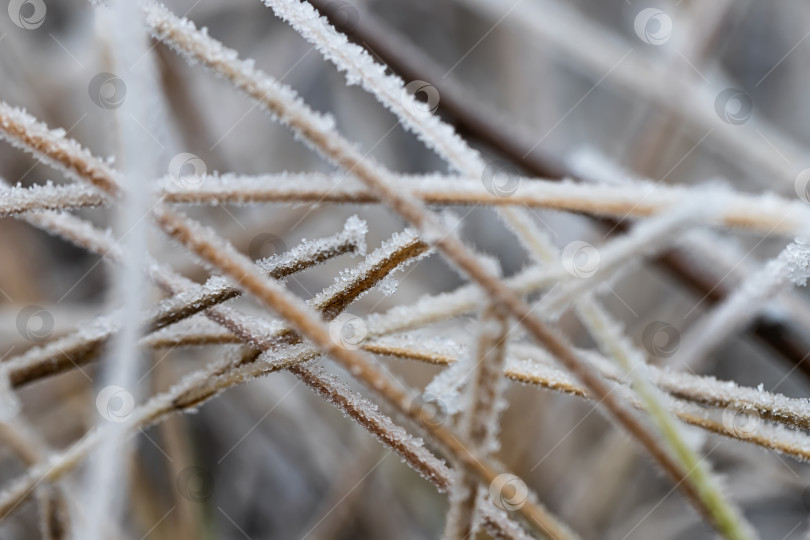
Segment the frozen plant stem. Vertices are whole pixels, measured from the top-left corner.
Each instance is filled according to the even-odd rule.
[[[506,197],[493,194],[482,184],[480,176],[451,176],[439,174],[403,175],[391,173],[398,183],[407,184],[413,196],[427,204],[450,205],[479,205],[500,207],[499,214],[516,230],[521,213],[509,207],[525,206],[591,214],[622,219],[652,217],[681,208],[695,198],[695,190],[702,190],[705,198],[723,197],[724,202],[698,221],[712,227],[739,228],[769,236],[779,235],[792,238],[801,235],[810,225],[810,211],[805,203],[769,194],[748,194],[712,186],[657,185],[639,180],[618,185],[577,183],[569,180],[553,181],[541,178],[512,177],[516,189]],[[179,186],[166,179],[159,181],[156,194],[170,204],[199,205],[285,203],[380,203],[381,199],[369,189],[342,175],[326,175],[318,173],[285,173],[252,176],[230,175],[200,177],[201,185],[190,188]],[[106,205],[109,201],[98,192],[84,185],[46,185],[27,188],[10,188],[0,202],[0,216],[36,211]],[[525,232],[518,232],[518,238],[525,241]]]
[[[710,354],[735,331],[743,327],[755,318],[767,301],[792,285],[804,285],[810,273],[810,251],[805,240],[797,240],[787,245],[781,253],[747,278],[721,303],[694,325],[684,337],[682,346],[671,362],[673,367],[700,373]]]
[[[701,215],[707,215],[706,206],[695,196],[684,205],[669,212],[637,223],[625,235],[614,238],[611,242],[599,247],[605,256],[600,258],[596,268],[586,275],[569,275],[569,279],[560,283],[540,299],[533,308],[535,312],[548,319],[558,316],[562,310],[572,302],[606,281],[622,266],[651,255],[666,248],[671,238],[694,225]],[[533,237],[534,246],[548,235],[539,230]],[[550,262],[554,265],[563,260],[554,248],[555,256]],[[571,260],[570,264],[575,267],[576,262]],[[545,242],[551,245],[550,239]]]
[[[220,43],[197,31],[191,22],[179,19],[160,6],[150,3],[147,7],[147,20],[157,38],[174,47],[188,58],[202,63],[224,77],[253,98],[282,123],[327,158],[355,176],[388,206],[419,230],[427,242],[434,245],[465,275],[477,283],[491,299],[520,323],[535,340],[542,344],[569,369],[628,432],[635,437],[703,515],[711,515],[678,462],[661,448],[657,439],[638,418],[587,363],[578,357],[568,344],[532,313],[528,304],[488,271],[475,255],[409,192],[398,189],[392,174],[366,156],[334,130],[333,122],[319,115],[306,106],[294,92],[238,58],[235,52],[225,49]],[[188,243],[196,253],[219,267],[236,279],[246,279],[244,262],[214,256],[210,243],[194,243],[194,233],[180,221],[171,216],[162,225],[176,237]],[[436,438],[451,449],[463,453],[465,465],[476,471],[489,484],[495,477],[492,470],[484,470],[465,447],[460,449],[457,439],[445,439],[446,431],[432,430]],[[326,347],[327,352],[338,359],[358,377],[368,365],[352,354]],[[278,296],[260,287],[261,283],[251,281],[245,286],[268,305]],[[533,505],[528,504],[517,510],[543,529],[536,515],[532,516]],[[390,396],[404,410],[408,410],[406,395],[400,389]],[[302,332],[320,346],[322,337]],[[292,314],[277,309],[287,320]],[[419,411],[409,410],[412,417]],[[372,385],[378,384],[370,377]]]
[[[752,408],[758,410],[763,417],[795,428],[806,429],[810,422],[806,406],[802,402],[750,389],[736,387],[731,383],[696,377],[690,375],[660,372],[650,365],[650,373],[661,387],[681,398],[718,407]],[[32,224],[64,235],[73,242],[92,251],[109,254],[111,258],[116,259],[116,252],[108,247],[109,238],[103,235],[96,238],[92,229],[82,228],[75,218],[65,215],[40,223],[31,215]],[[31,354],[42,356],[38,364],[46,367],[50,365],[50,356],[54,361],[62,359],[69,364],[83,361],[85,354],[64,356],[59,353],[73,350],[69,344],[58,340],[38,351],[36,347],[22,357],[33,361]],[[453,361],[443,356],[428,352],[397,349],[371,342],[364,344],[363,349],[377,354],[392,355],[443,364]],[[742,440],[774,449],[801,460],[807,460],[808,454],[797,441],[782,441],[758,435]],[[734,436],[734,432],[728,433],[722,425],[692,415],[678,414],[682,420],[725,435]],[[507,375],[514,380],[539,384],[553,388],[548,379],[532,378],[529,372],[513,366],[507,369]],[[537,236],[534,251],[543,254],[540,260],[554,260],[555,248],[544,236]],[[170,346],[198,345],[206,340],[205,334],[198,337],[183,335],[170,341]],[[366,324],[375,336],[385,327],[390,332],[399,331],[399,327],[380,326],[367,320]],[[238,341],[232,333],[224,332],[227,339],[210,341],[231,343]],[[296,267],[304,265],[303,261],[289,261],[281,266]],[[296,248],[281,258],[280,264],[300,250]],[[334,301],[322,300],[317,305],[334,305]],[[13,384],[17,380],[16,375],[21,369],[11,371]],[[18,361],[10,360],[3,367],[11,368]],[[315,243],[335,243],[334,238]],[[43,356],[52,348],[54,353],[49,356]],[[160,341],[149,345],[160,346]],[[396,319],[408,319],[403,315]],[[23,373],[32,373],[27,368]]]
[[[710,518],[724,537],[737,540],[756,538],[755,533],[737,508],[730,503],[712,474],[707,463],[687,442],[682,427],[669,411],[665,403],[666,397],[650,382],[643,355],[630,343],[604,309],[589,296],[578,302],[577,309],[590,332],[599,342],[605,353],[610,355],[632,379],[634,388],[638,393],[645,408],[658,429],[666,446],[681,464],[687,473],[687,481],[694,485],[698,495],[703,502]]]
[[[318,351],[310,347],[298,348],[257,360],[255,351],[244,351],[240,360],[226,359],[187,376],[169,391],[158,395],[136,408],[123,426],[130,433],[161,421],[174,412],[197,407],[226,388],[272,373],[287,366],[316,392],[366,429],[376,438],[399,454],[418,472],[444,493],[450,488],[452,473],[443,462],[434,456],[421,442],[408,434],[401,434],[391,420],[382,414],[377,407],[322,370],[298,364],[316,357]],[[101,432],[94,428],[68,450],[53,455],[30,468],[25,476],[14,482],[10,488],[0,494],[0,518],[8,514],[38,484],[44,481],[56,482],[83,460],[101,442]],[[490,503],[482,508],[484,527],[496,537],[523,539],[528,537]],[[224,365],[244,364],[242,368],[221,374]]]
[[[469,448],[467,444],[445,428],[425,422],[423,406],[412,394],[373,365],[365,355],[344,347],[332,339],[326,326],[312,313],[311,309],[274,282],[268,280],[242,255],[197,224],[177,215],[157,209],[155,217],[163,229],[199,256],[220,269],[289,323],[296,330],[311,341],[326,354],[336,360],[354,376],[424,428],[445,448],[468,468],[476,473],[488,485],[502,472],[495,469],[481,456]],[[531,525],[552,538],[572,538],[570,532],[553,518],[540,506],[530,502],[518,509]]]
[[[810,461],[810,440],[804,432],[810,425],[810,413],[805,401],[746,387],[739,387],[729,381],[659,370],[653,366],[648,366],[649,375],[655,384],[675,398],[666,399],[672,414],[684,422],[711,432],[774,450],[801,462]],[[543,361],[511,358],[504,369],[504,376],[515,382],[533,385],[581,397],[588,397],[587,391],[557,369],[547,366],[554,363],[543,350],[532,346],[528,357],[535,356]],[[450,366],[458,361],[455,355],[437,352],[430,349],[416,349],[387,343],[388,339],[363,343],[362,349],[377,355],[417,361],[440,366]],[[211,343],[222,344],[242,343],[242,339],[227,331],[218,330],[214,332],[204,331],[199,334],[172,334],[150,341],[150,347],[200,346]],[[761,418],[778,424],[771,429],[761,424],[756,434],[740,433],[712,418],[710,413],[728,408],[735,410],[757,410]],[[617,373],[604,357],[596,364],[605,378],[625,384],[625,378]],[[644,409],[643,404],[634,397],[628,397],[635,408]],[[589,351],[589,358],[595,362],[597,357]]]
[[[724,202],[698,218],[699,222],[718,227],[745,229],[767,235],[800,236],[810,225],[810,211],[805,203],[769,194],[748,194],[714,186],[697,186],[657,185],[650,182],[635,181],[619,185],[578,183],[570,180],[554,181],[541,178],[510,177],[515,184],[515,191],[503,197],[492,193],[482,184],[480,175],[451,176],[435,174],[419,175],[392,175],[399,184],[407,185],[413,196],[428,204],[452,205],[525,206],[584,213],[621,219],[652,217],[681,208],[697,197],[716,200],[721,197]],[[193,189],[183,189],[164,182],[165,187],[161,192],[167,202],[182,204],[254,204],[270,202],[291,202],[380,203],[380,199],[373,191],[341,176],[332,178],[319,174],[284,174],[280,175],[206,177],[202,185]],[[499,211],[512,228],[523,221],[516,211],[504,208]]]
[[[120,196],[120,190],[112,171],[74,141],[58,136],[26,114],[6,107],[7,115],[0,118],[0,125],[5,129],[1,132],[15,144],[33,153],[42,160],[64,171],[71,177],[80,181],[87,181],[102,188],[114,197]],[[361,363],[361,370],[354,375],[366,375],[360,378],[415,420],[421,417],[421,410],[402,390],[387,381],[383,374],[368,366],[366,370],[362,369],[364,360],[329,341],[329,347],[343,351]],[[548,532],[552,538],[569,538],[565,528],[536,504],[527,503],[522,510],[532,524]],[[304,305],[302,311],[298,300],[287,293],[278,285],[268,281],[277,299],[287,296],[293,304],[286,304],[281,300],[283,313],[298,312],[300,322],[305,322],[320,332],[321,341],[329,333],[319,321],[306,314],[307,309]],[[470,455],[465,447],[454,437],[444,432],[445,446],[451,454],[457,455],[461,450],[466,463],[472,462],[477,466],[474,470],[485,477],[493,478],[497,475],[481,461]],[[216,240],[208,244],[210,252],[233,262],[245,264],[254,282],[265,283],[264,278],[250,261],[243,262],[244,257],[227,247],[228,253],[221,253]],[[186,279],[156,270],[155,277],[162,286],[175,293],[188,285]],[[160,217],[183,221],[161,205],[153,207],[153,215],[161,222]],[[94,239],[94,247],[101,248],[102,252],[114,251],[111,246],[101,237]],[[219,308],[211,308],[215,313],[220,312],[217,321],[228,321],[228,315]],[[25,495],[25,489],[11,489],[10,497],[20,497]],[[384,390],[393,388],[398,389],[396,394]],[[184,223],[193,227],[198,227],[190,222]],[[440,427],[433,430],[443,433]]]
[[[576,311],[583,323],[605,354],[613,358],[630,378],[641,399],[641,403],[652,419],[662,437],[664,446],[680,463],[687,475],[686,480],[694,485],[707,513],[707,517],[725,537],[737,540],[756,537],[754,530],[746,521],[741,513],[722,492],[708,465],[687,442],[681,427],[668,406],[668,398],[652,382],[644,356],[624,334],[621,327],[600,304],[593,293],[587,292],[575,301]],[[701,201],[693,200],[687,207],[638,225],[628,235],[616,242],[629,248],[637,244],[639,250],[649,250],[648,245],[661,245],[656,240],[697,215],[706,214],[706,209]],[[535,236],[528,252],[540,263],[552,263],[560,257],[560,253],[546,234],[541,233]],[[551,305],[553,310],[560,308],[547,301],[550,294],[541,300],[540,305]],[[577,287],[578,283],[587,280],[577,280],[569,290],[576,292],[584,287]],[[557,290],[556,299],[565,299],[566,295]]]
[[[44,345],[35,347],[18,356],[4,361],[0,372],[6,372],[13,387],[23,385],[50,375],[88,363],[98,356],[100,350],[115,333],[119,325],[118,318],[105,315],[85,324],[75,332]],[[213,279],[206,285],[193,285],[182,297],[172,296],[162,301],[145,316],[141,316],[141,327],[153,332],[191,316],[215,305],[240,296],[242,292],[221,279]],[[262,262],[262,267],[273,279],[282,279],[296,272],[304,270],[340,254],[361,251],[363,239],[347,228],[344,232],[310,243],[304,243],[285,254]]]
[[[657,383],[678,398],[664,400],[671,408],[671,413],[684,422],[707,431],[776,451],[802,462],[810,461],[810,441],[805,433],[797,430],[806,424],[806,410],[803,415],[799,412],[807,407],[801,400],[760,392],[754,389],[737,387],[730,383],[688,375],[689,381],[675,381],[672,377],[683,378],[685,374],[657,371],[653,366],[649,366]],[[503,375],[513,382],[531,385],[584,398],[590,397],[586,389],[576,383],[572,377],[552,365],[554,361],[541,348],[531,347],[524,360],[509,356]],[[755,434],[741,433],[712,416],[716,410],[707,409],[704,404],[721,410],[730,407],[741,410],[754,409],[761,411],[762,417],[782,425],[773,429],[762,424]],[[445,366],[451,366],[460,360],[453,355],[438,354],[434,351],[393,346],[379,342],[366,345],[364,349],[375,354]],[[626,381],[605,358],[600,358],[599,369],[606,378],[624,385]],[[627,398],[637,409],[646,410],[642,401],[627,390]],[[594,353],[590,353],[591,360],[596,360]]]
[[[107,201],[103,194],[93,187],[82,184],[56,185],[50,183],[45,185],[36,185],[28,188],[14,187],[0,189],[0,218],[28,212],[39,212],[47,210],[65,210],[73,208],[99,206],[104,205]]]
[[[810,460],[810,449],[805,436],[800,434],[810,426],[810,413],[804,401],[745,387],[738,387],[734,383],[686,374],[658,370],[653,366],[648,366],[649,375],[660,388],[680,399],[721,409],[729,407],[736,410],[758,410],[761,417],[791,429],[796,435],[786,438],[777,433],[770,435],[761,430],[754,436],[744,436],[741,441],[770,448],[801,461]],[[151,347],[180,347],[213,344],[241,343],[242,339],[223,329],[205,330],[190,334],[185,329],[160,335],[156,334],[146,342]],[[371,341],[363,344],[362,349],[375,354],[415,360],[441,365],[448,365],[455,362],[455,357],[427,350],[417,350],[388,345],[383,341]],[[505,374],[511,380],[562,391],[583,397],[588,394],[582,389],[555,383],[555,379],[525,365],[513,363],[506,367]],[[736,432],[728,430],[724,425],[696,412],[683,411],[676,407],[673,411],[681,420],[704,429],[730,437],[740,437]],[[619,380],[614,373],[598,367],[608,379]],[[66,361],[81,362],[84,357],[70,356]],[[533,354],[540,354],[540,349],[535,349]]]
[[[248,352],[236,360],[226,360],[188,377],[188,384],[177,385],[170,393],[174,397],[158,396],[132,413],[135,422],[131,426],[144,427],[173,411],[197,406],[215,395],[224,388],[286,367],[319,393],[403,456],[409,464],[444,491],[447,489],[448,475],[438,471],[420,457],[426,450],[420,450],[422,444],[408,438],[403,445],[403,438],[387,427],[391,422],[381,417],[363,398],[356,397],[347,389],[345,394],[317,372],[307,367],[294,365],[314,358],[318,355],[317,350],[311,348],[299,349],[272,362],[273,356],[261,361],[256,361],[256,352]],[[76,465],[97,441],[98,436],[92,432],[64,455],[47,460],[55,466],[45,472],[32,470],[0,498],[0,516],[9,511],[25,496],[32,485],[44,478],[54,479]],[[331,288],[317,297],[313,303],[324,308],[328,306],[342,305],[350,294],[356,295],[371,287],[402,260],[402,254],[394,253],[397,264],[385,264],[379,256],[371,255],[359,274],[343,282],[344,288]],[[484,510],[484,526],[497,537],[520,538],[523,534],[506,519],[491,508],[490,502]],[[266,343],[260,332],[253,330],[252,325],[243,326],[241,321],[234,319],[218,307],[208,312],[251,341],[261,344]],[[91,247],[101,252],[114,251],[109,239],[99,238]],[[172,285],[176,294],[181,293],[192,284],[185,284],[181,283]],[[174,282],[171,278],[163,277],[164,282]],[[143,409],[154,411],[147,416]]]
[[[460,421],[460,432],[484,455],[492,453],[497,443],[498,417],[502,404],[505,381],[503,374],[506,344],[508,336],[508,319],[493,306],[488,306],[481,312],[475,363],[464,391],[466,406],[463,410]],[[450,497],[451,505],[447,515],[444,534],[445,540],[465,540],[474,534],[475,515],[477,502],[480,498],[477,478],[463,467],[455,467],[455,485]]]
[[[58,138],[48,131],[46,127],[20,112],[11,110],[7,121],[2,122],[6,134],[16,136],[9,139],[22,147],[33,152],[47,162],[56,166],[78,180],[89,181],[107,190],[111,196],[118,196],[120,191],[111,171],[73,141]],[[307,330],[319,332],[320,344],[326,343],[329,349],[341,351],[359,364],[359,370],[349,369],[369,386],[379,392],[412,418],[417,419],[421,416],[421,409],[413,404],[413,400],[398,387],[393,385],[380,373],[351,351],[342,348],[330,340],[327,329],[307,312],[306,306],[301,307],[298,300],[287,293],[278,285],[273,284],[271,297],[282,303],[280,312],[287,321],[290,313],[296,313],[297,320],[289,322],[301,332],[300,324],[307,324]],[[566,531],[538,505],[529,503],[522,510],[529,522],[546,531],[554,538],[570,538]],[[477,472],[490,480],[498,475],[481,461],[470,455],[468,450],[455,438],[439,428],[433,430],[443,433],[445,446],[454,456],[463,451],[464,463],[473,463]],[[210,251],[205,254],[224,257],[226,261],[242,263],[244,257],[234,252],[223,254],[214,244],[208,243]],[[153,213],[161,224],[161,218],[173,220],[175,224],[180,220],[160,205],[153,207]],[[247,261],[241,265],[241,270],[247,269],[252,275],[251,283],[266,283],[264,277]],[[170,288],[176,287],[177,278],[160,277]],[[240,284],[243,279],[232,276]],[[292,303],[284,303],[284,296]],[[304,336],[312,337],[303,331]]]

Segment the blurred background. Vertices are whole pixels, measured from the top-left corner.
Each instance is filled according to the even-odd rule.
[[[769,3],[738,0],[659,2],[616,0],[566,2],[545,0],[332,1],[315,5],[406,82],[421,79],[438,89],[437,112],[489,160],[505,160],[529,177],[587,176],[588,156],[666,184],[724,183],[745,192],[771,192],[807,199],[797,175],[808,167],[810,56],[810,5],[797,0]],[[384,447],[285,372],[230,389],[194,414],[176,416],[137,435],[119,538],[435,538],[441,534],[448,501]],[[634,443],[589,402],[537,388],[510,385],[498,458],[526,481],[544,503],[588,539],[711,538],[713,533]],[[10,1],[8,17],[0,14],[0,96],[104,157],[116,155],[115,99],[125,99],[127,73],[117,73],[111,91],[104,42],[109,39],[87,0],[45,1],[44,19],[29,25],[41,2]],[[294,89],[316,110],[333,114],[339,130],[392,170],[404,173],[446,172],[448,167],[363,89],[350,85],[315,49],[258,0],[174,0],[166,5]],[[210,172],[256,174],[288,171],[328,171],[332,168],[228,84],[155,41],[154,54],[165,99],[167,136],[152,149],[167,171],[173,157],[183,152],[196,155]],[[0,358],[8,359],[111,310],[112,265],[18,219],[0,218]],[[804,538],[810,506],[810,471],[795,459],[711,434],[703,449],[764,539]],[[273,255],[303,240],[331,235],[354,213],[369,222],[368,244],[373,250],[405,224],[379,205],[270,205],[189,208],[189,212],[255,258]],[[712,306],[657,263],[629,267],[600,297],[638,345],[655,348],[643,335],[653,320],[675,329],[664,345],[672,347]],[[50,448],[65,448],[96,423],[94,364],[19,388],[23,414]],[[808,372],[745,331],[722,345],[704,366],[704,373],[797,398],[807,396]],[[373,289],[348,311],[361,317],[462,285],[464,281],[435,254],[398,273],[395,294]],[[490,208],[462,207],[449,210],[462,219],[462,236],[470,245],[498,260],[506,276],[529,264],[524,250]],[[152,351],[146,386],[150,395],[170,387],[179,377],[228,353],[227,345]],[[607,241],[605,224],[579,215],[535,210],[536,218],[561,248],[577,238],[597,245]],[[0,146],[0,177],[23,186],[66,181],[59,173],[3,142]],[[755,268],[781,251],[785,242],[747,234],[725,234],[722,241],[744,255],[741,266]],[[338,272],[360,261],[342,257],[289,279],[288,288],[307,299],[332,283]],[[209,272],[183,249],[153,230],[152,254],[192,279],[203,282]],[[1,539],[39,538],[36,501],[33,497],[0,524]],[[422,389],[439,371],[438,366],[381,358],[383,363],[409,384]],[[26,469],[9,445],[0,445],[0,477],[6,484]],[[469,345],[471,318],[445,324],[431,331]],[[572,314],[564,314],[559,325],[578,346],[594,346]],[[107,207],[75,212],[102,227],[112,226],[116,215]],[[81,473],[65,478],[68,493],[81,484]],[[247,298],[235,305],[255,312],[259,306]]]

